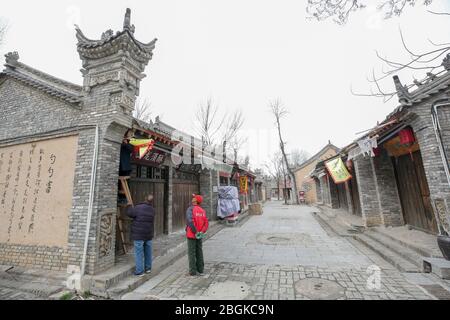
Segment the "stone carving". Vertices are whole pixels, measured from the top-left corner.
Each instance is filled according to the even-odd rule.
[[[448,218],[447,216],[445,203],[443,199],[436,199],[435,201],[435,205],[440,224],[444,230],[445,232],[446,230],[447,234],[450,234],[450,228]]]
[[[393,78],[394,83],[397,93],[397,95],[399,99],[399,103],[400,103],[403,105],[410,105],[411,103],[411,97],[409,92],[407,86],[403,86],[400,81],[399,77],[396,74]]]
[[[112,93],[110,96],[110,104],[113,105],[121,105],[119,106],[126,108],[124,109],[133,110],[134,108],[134,101],[132,98],[125,94],[121,92],[115,92],[117,93]]]
[[[5,55],[5,60],[7,64],[13,65],[17,64],[18,60],[19,60],[19,56],[18,52],[14,51],[15,52],[10,52]]]
[[[136,32],[135,31],[135,26],[133,25],[131,25],[131,9],[127,7],[124,19],[123,30],[128,30],[132,33]]]
[[[310,182],[304,182],[302,185],[302,189],[306,192],[308,192],[312,190],[312,186]]]
[[[442,65],[447,71],[450,71],[450,54],[449,52],[443,60]]]
[[[119,72],[117,71],[112,71],[114,72],[110,72],[94,76],[91,77],[90,84],[91,87],[97,85],[106,83],[110,81],[119,81]]]
[[[107,41],[114,35],[112,30],[110,29],[102,33],[101,38],[102,41]]]
[[[113,214],[111,213],[107,213],[102,216],[100,221],[100,225],[99,248],[99,257],[103,257],[107,256],[111,253],[112,249],[113,231]]]

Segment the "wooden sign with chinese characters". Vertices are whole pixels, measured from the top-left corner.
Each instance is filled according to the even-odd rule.
[[[246,194],[248,191],[248,177],[246,176],[242,176],[239,178],[240,184],[240,193]]]
[[[76,156],[78,141],[78,136],[70,136],[5,147],[0,147],[0,243],[66,247],[68,242],[69,218],[72,205],[72,197]]]
[[[145,154],[145,155],[142,159],[134,158],[133,156],[133,163],[136,163],[149,166],[155,166],[157,167],[164,163],[164,162],[166,158],[166,153],[162,151],[156,149],[152,149],[152,150]]]

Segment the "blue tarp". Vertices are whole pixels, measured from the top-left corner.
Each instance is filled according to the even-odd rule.
[[[221,218],[225,218],[234,214],[237,214],[240,210],[239,195],[237,187],[233,186],[219,186],[218,189],[218,195],[219,201],[218,199],[217,215]]]

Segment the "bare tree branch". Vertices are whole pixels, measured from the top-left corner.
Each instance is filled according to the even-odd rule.
[[[340,25],[347,24],[350,14],[362,9],[366,8],[368,4],[376,3],[378,10],[384,13],[385,19],[388,19],[394,16],[399,16],[404,12],[406,5],[413,6],[420,1],[418,0],[308,0],[306,8],[307,15],[307,19],[321,21],[328,19],[332,19],[336,23]],[[432,0],[422,0],[421,3],[425,6],[432,4]]]
[[[283,162],[283,158],[280,152],[276,152],[269,160],[269,162],[264,165],[268,172],[271,177],[276,181],[277,189],[279,189],[279,187],[281,180],[283,176],[283,168],[282,164]],[[277,192],[278,196],[278,200],[280,200],[280,196],[279,192]]]
[[[2,22],[1,18],[0,20],[0,45],[1,47],[4,43],[8,26],[6,23]]]
[[[450,13],[446,12],[436,12],[429,10],[427,10],[429,13],[437,15],[450,15]]]
[[[218,105],[214,104],[213,100],[210,96],[206,101],[206,102],[199,105],[196,115],[196,128],[197,133],[201,136],[206,146],[213,145],[216,140],[216,136],[219,130],[222,128],[225,118],[218,120],[217,116],[218,110]]]
[[[296,148],[291,151],[289,156],[290,160],[289,158],[290,167],[296,169],[294,168],[298,167],[306,161],[310,157],[309,153],[304,150]]]
[[[134,117],[142,121],[149,123],[151,120],[151,112],[152,106],[150,101],[146,98],[144,99],[138,99],[136,102],[135,110],[133,112],[133,117]]]

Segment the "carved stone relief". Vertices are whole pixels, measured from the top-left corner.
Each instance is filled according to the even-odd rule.
[[[99,257],[107,257],[105,256],[111,255],[110,254],[112,250],[113,232],[113,213],[106,213],[101,217],[100,222],[99,248]]]

